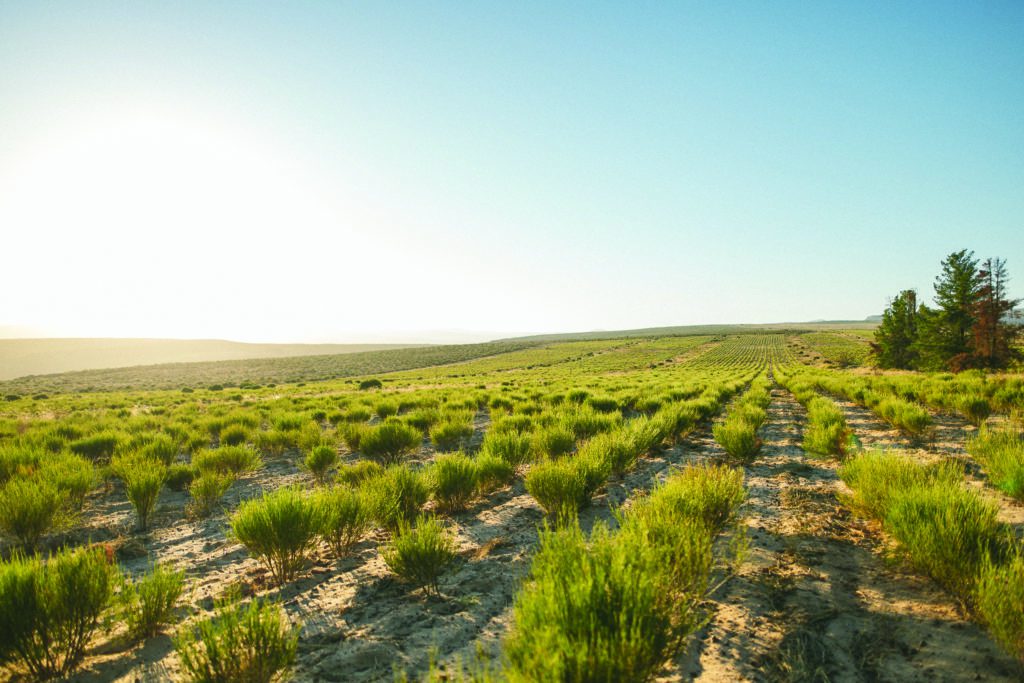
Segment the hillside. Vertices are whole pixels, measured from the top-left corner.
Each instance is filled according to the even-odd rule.
[[[874,329],[879,322],[870,318],[865,320],[855,321],[830,321],[792,322],[757,324],[720,324],[658,327],[624,330],[600,330],[584,332],[546,334],[511,338],[498,341],[528,341],[541,342],[593,340],[627,338],[703,335],[716,335],[770,332],[820,332],[840,330]]]
[[[340,354],[422,346],[413,344],[257,344],[218,340],[121,339],[86,338],[39,338],[35,339],[0,339],[0,381],[31,375],[40,375],[73,371],[170,363],[179,363]]]

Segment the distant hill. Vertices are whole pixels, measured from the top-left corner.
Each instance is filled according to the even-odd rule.
[[[95,369],[103,369],[156,364],[294,357],[301,356],[330,355],[425,346],[421,344],[255,344],[218,340],[118,339],[75,338],[41,338],[37,339],[0,339],[0,381],[27,376]]]
[[[529,341],[533,342],[576,341],[640,337],[738,334],[774,331],[796,332],[841,330],[848,329],[872,329],[877,326],[877,322],[870,320],[858,321],[833,321],[791,322],[762,324],[702,325],[659,327],[624,330],[602,330],[583,332],[546,334],[512,338],[497,341]]]
[[[460,362],[536,346],[535,342],[488,342],[476,344],[427,346],[325,355],[308,355],[284,357],[143,365],[108,369],[95,369],[44,375],[33,375],[0,382],[0,397],[14,397],[44,393],[60,393],[86,391],[113,391],[137,389],[225,388],[242,386],[305,382],[378,374]]]

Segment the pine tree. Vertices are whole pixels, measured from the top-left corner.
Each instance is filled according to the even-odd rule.
[[[917,350],[921,358],[921,365],[928,369],[950,369],[958,371],[973,365],[973,331],[976,320],[978,293],[981,284],[973,251],[962,250],[951,254],[942,262],[942,271],[935,281],[935,309],[921,307]]]
[[[1005,259],[989,258],[982,263],[978,273],[980,286],[978,287],[974,312],[975,321],[972,331],[972,342],[975,364],[981,367],[994,368],[1005,368],[1009,362],[1019,355],[1014,343],[1020,330],[1019,326],[1010,324],[1007,319],[1021,301],[1008,299],[1007,292],[1008,277]]]
[[[915,290],[904,290],[894,299],[890,301],[890,305],[883,314],[882,320],[875,332],[875,340],[871,346],[880,367],[889,368],[909,369],[916,366],[918,359],[917,345],[919,312]]]

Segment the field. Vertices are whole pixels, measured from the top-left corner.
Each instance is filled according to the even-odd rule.
[[[0,672],[16,681],[67,675],[73,680],[269,680],[279,670],[298,680],[721,681],[1021,681],[1024,658],[1024,377],[1016,374],[879,372],[868,368],[866,334],[841,329],[521,341],[301,358],[162,366],[58,375],[5,384],[0,411],[0,621],[11,626],[0,638]]]

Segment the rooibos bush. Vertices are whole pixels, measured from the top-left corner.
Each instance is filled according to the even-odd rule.
[[[39,540],[61,522],[64,498],[55,486],[50,482],[36,478],[15,477],[7,482],[0,491],[0,527],[7,534],[15,539],[22,548],[29,551],[35,548]]]
[[[1024,435],[1011,428],[1002,430],[992,430],[982,429],[978,436],[967,443],[968,451],[985,469],[992,483],[1009,495],[1019,499],[1024,499]]]
[[[340,483],[355,487],[361,486],[362,482],[370,478],[383,474],[385,468],[377,462],[368,460],[361,460],[354,463],[342,465],[339,469],[336,476],[336,480]]]
[[[585,472],[568,460],[558,460],[539,463],[532,466],[526,476],[525,481],[526,489],[549,515],[557,520],[569,518],[575,515],[579,509],[589,502]]]
[[[529,436],[513,430],[501,432],[496,432],[492,430],[485,434],[481,448],[481,454],[489,454],[504,459],[513,467],[518,467],[530,461],[532,452],[531,440]]]
[[[175,606],[182,593],[184,584],[184,572],[172,570],[165,566],[157,564],[151,568],[150,572],[134,582],[127,583],[121,593],[124,618],[130,633],[138,639],[155,636],[164,627],[173,623]]]
[[[317,493],[315,501],[319,509],[319,534],[329,545],[335,557],[340,559],[346,555],[368,530],[370,523],[370,510],[365,496],[358,491],[345,486],[337,486]]]
[[[533,434],[534,451],[543,456],[554,458],[560,457],[571,452],[575,447],[576,437],[570,429],[562,425],[554,425],[540,429]]]
[[[477,466],[474,460],[460,453],[438,456],[428,470],[428,478],[433,496],[440,510],[447,512],[453,512],[463,510],[476,493],[478,482]]]
[[[337,464],[338,460],[338,453],[334,447],[327,445],[320,445],[313,448],[306,457],[304,461],[305,466],[313,475],[318,484],[324,484],[329,470]]]
[[[473,435],[473,428],[471,424],[459,421],[450,420],[450,421],[441,422],[430,429],[430,438],[434,445],[436,450],[441,451],[451,451],[456,449],[467,439]]]
[[[362,435],[359,446],[360,451],[368,457],[376,459],[387,465],[397,463],[402,457],[419,447],[422,441],[421,433],[415,428],[398,421],[390,421],[369,429]]]
[[[218,602],[215,615],[181,631],[175,640],[175,647],[188,679],[197,683],[270,683],[293,666],[297,651],[299,628],[293,627],[279,606],[271,602],[255,600],[244,606],[238,604],[236,596]]]
[[[244,501],[237,509],[230,522],[233,534],[251,553],[265,564],[274,579],[279,585],[291,580],[302,567],[314,545],[320,526],[319,514],[314,501],[307,497],[298,488],[286,487],[264,494],[261,498]]]
[[[201,473],[212,472],[223,474],[230,474],[236,477],[243,473],[256,470],[262,465],[262,461],[257,453],[252,449],[242,446],[223,446],[216,449],[202,451],[193,456],[192,463]]]
[[[409,523],[417,517],[429,496],[429,485],[422,473],[414,471],[406,466],[397,465],[387,468],[381,475],[365,480],[360,489],[366,494],[373,520],[384,528],[392,531],[397,529],[401,523]]]
[[[1008,652],[1024,663],[1024,557],[1018,551],[1007,562],[1000,564],[987,562],[982,569],[975,592],[975,602],[978,613],[997,642]]]
[[[421,516],[412,527],[403,521],[382,555],[389,568],[403,580],[423,589],[429,595],[439,593],[438,580],[446,567],[455,557],[455,542],[440,520]]]
[[[235,479],[231,474],[221,474],[211,471],[194,478],[189,486],[189,491],[192,498],[191,511],[198,517],[206,517],[212,514],[221,499]]]
[[[37,557],[16,557],[0,566],[0,658],[14,661],[27,669],[35,679],[45,679],[67,675],[78,665],[105,611],[111,605],[118,576],[116,565],[109,563],[104,552],[97,548],[82,548],[75,550],[63,550],[45,561]]]
[[[157,501],[167,475],[167,469],[161,462],[149,460],[136,456],[116,459],[112,464],[112,469],[123,481],[127,498],[136,512],[139,528],[145,530],[151,515],[156,506]]]
[[[498,456],[485,452],[477,455],[475,459],[477,482],[477,488],[480,493],[487,493],[503,486],[511,482],[515,476],[515,470],[512,464]]]

